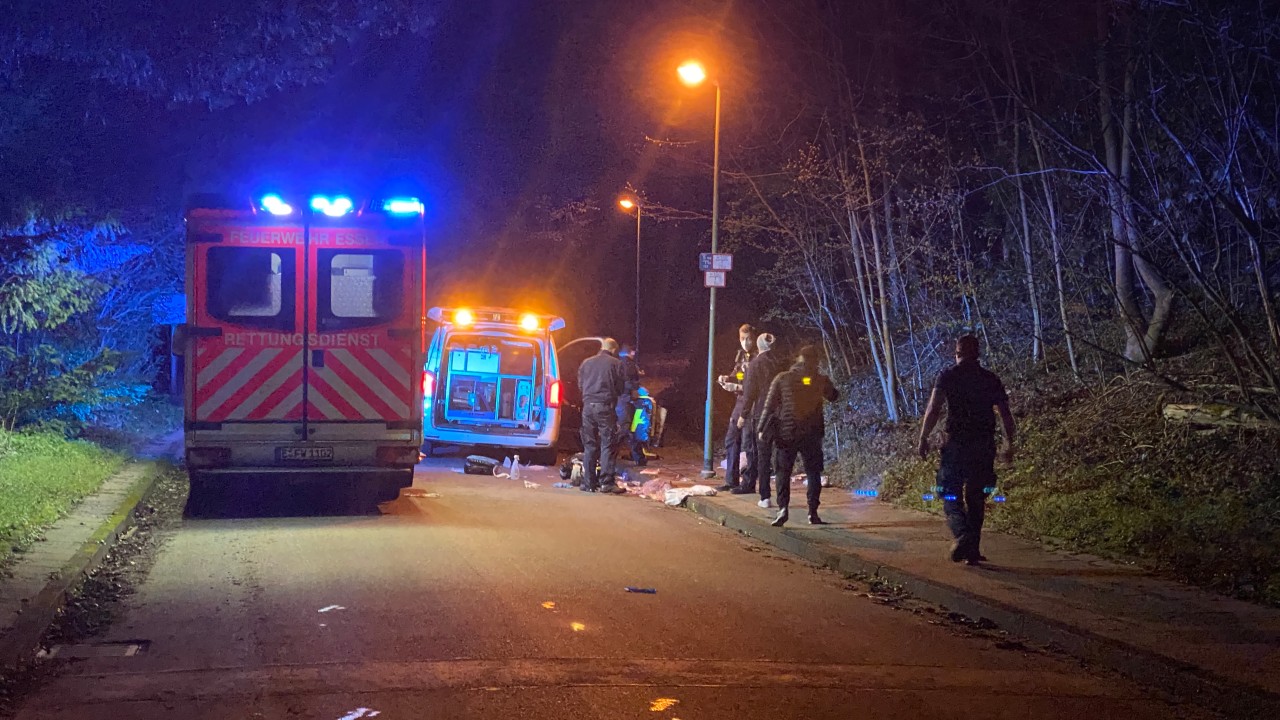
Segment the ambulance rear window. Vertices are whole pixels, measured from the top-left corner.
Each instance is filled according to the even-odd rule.
[[[403,307],[403,255],[396,251],[377,250],[369,251],[324,250],[319,253],[318,319],[321,330],[332,330],[380,324],[398,319]]]
[[[294,284],[295,280],[294,253],[258,248],[226,247],[211,247],[208,251],[206,302],[209,314],[222,321],[242,325],[283,330],[294,330]]]

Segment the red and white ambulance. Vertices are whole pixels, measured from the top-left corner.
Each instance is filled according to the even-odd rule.
[[[259,201],[236,204],[201,202],[187,210],[187,319],[181,345],[185,366],[185,447],[194,503],[202,502],[219,483],[236,476],[350,483],[360,499],[392,499],[411,482],[420,447],[425,314],[425,238],[421,203],[411,197],[359,202],[345,196],[285,197],[270,194]]]

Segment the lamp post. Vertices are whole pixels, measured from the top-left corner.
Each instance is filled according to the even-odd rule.
[[[712,429],[714,374],[714,351],[716,320],[716,287],[711,287],[710,291],[707,363],[706,398],[704,417],[704,450],[702,478],[715,478],[714,455],[712,448]],[[713,156],[713,182],[711,248],[713,254],[718,252],[718,200],[721,100],[720,82],[714,82],[716,93],[715,102]],[[676,68],[680,79],[687,87],[697,87],[707,80],[708,76],[705,66],[695,61],[687,61]]]
[[[636,220],[635,286],[635,315],[633,352],[639,354],[640,342],[641,308],[640,302],[641,288],[641,204],[638,197],[624,196],[617,201],[619,205],[625,212],[634,209]]]

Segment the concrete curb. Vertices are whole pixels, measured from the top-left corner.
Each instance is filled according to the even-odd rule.
[[[38,649],[39,641],[66,603],[68,596],[78,588],[88,573],[95,570],[112,548],[115,541],[130,525],[137,509],[148,497],[161,473],[159,463],[134,463],[125,464],[122,473],[141,466],[141,473],[129,492],[116,508],[50,579],[43,589],[32,599],[10,629],[0,640],[0,668],[15,668],[32,658]]]
[[[863,558],[851,550],[833,546],[784,528],[776,528],[703,497],[689,497],[686,503],[689,510],[727,528],[732,529],[814,563],[844,574],[879,577],[900,586],[913,596],[970,617],[987,619],[1009,633],[1045,645],[1050,645],[1088,663],[1114,670],[1140,683],[1155,687],[1180,701],[1192,703],[1236,717],[1280,717],[1280,697],[1256,687],[1218,676],[1183,662],[1079,627],[927,578]]]

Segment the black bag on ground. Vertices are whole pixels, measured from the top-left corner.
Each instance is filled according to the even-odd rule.
[[[499,466],[499,461],[487,457],[475,455],[465,457],[463,470],[465,474],[482,475],[493,476],[497,467]]]

